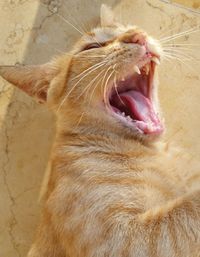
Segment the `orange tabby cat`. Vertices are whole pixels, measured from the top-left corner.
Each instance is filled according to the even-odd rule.
[[[42,220],[38,230],[36,239],[27,257],[198,257],[200,252],[200,201],[199,172],[191,173],[189,167],[184,169],[178,168],[177,162],[179,154],[170,150],[166,147],[158,147],[156,142],[164,130],[160,115],[157,92],[156,68],[162,57],[163,51],[158,41],[149,36],[145,32],[134,26],[124,26],[116,22],[110,9],[103,4],[101,12],[101,26],[84,35],[70,53],[62,56],[45,65],[24,67],[20,66],[13,67],[1,66],[0,73],[3,77],[32,96],[47,104],[55,112],[57,119],[57,131],[51,159],[51,174],[46,195]]]

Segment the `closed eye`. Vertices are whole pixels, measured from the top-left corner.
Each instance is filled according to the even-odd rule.
[[[99,43],[92,43],[87,45],[83,48],[82,52],[83,51],[90,50],[90,49],[99,48],[103,46]]]

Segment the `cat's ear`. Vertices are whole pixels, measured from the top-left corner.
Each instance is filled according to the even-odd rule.
[[[56,76],[57,72],[55,68],[51,63],[48,63],[43,65],[23,66],[0,66],[0,75],[6,80],[25,92],[29,95],[35,98],[40,102],[42,103],[46,102],[47,98],[47,95],[51,80]]]
[[[104,4],[102,4],[101,7],[101,26],[104,27],[111,27],[115,25],[116,23],[114,14],[110,7]]]

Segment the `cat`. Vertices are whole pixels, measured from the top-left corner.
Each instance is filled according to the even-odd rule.
[[[162,135],[165,129],[157,95],[158,80],[157,75],[157,67],[162,59],[164,53],[159,41],[149,36],[146,32],[135,26],[124,26],[117,21],[110,7],[102,4],[101,11],[101,26],[94,29],[84,35],[73,48],[70,52],[56,58],[44,65],[26,66],[0,66],[0,73],[2,77],[42,103],[46,104],[55,113],[57,120],[57,132],[51,156],[51,172],[46,193],[43,213],[35,240],[27,256],[30,257],[200,257],[200,190],[199,183],[200,171],[190,172],[190,166],[185,165],[184,170],[176,163],[182,161],[182,153],[171,149],[166,144],[162,143]]]

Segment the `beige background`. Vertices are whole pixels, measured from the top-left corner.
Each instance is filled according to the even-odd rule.
[[[40,207],[38,200],[43,177],[47,164],[49,153],[53,138],[54,130],[53,116],[44,107],[37,104],[27,96],[15,89],[4,81],[0,79],[0,257],[25,257],[33,237],[35,229],[39,219]],[[61,51],[66,51],[80,35],[60,17],[58,13],[66,18],[82,31],[98,21],[99,8],[102,1],[98,0],[42,0],[0,0],[0,64],[7,64],[24,63],[29,64],[43,63]],[[161,81],[160,92],[161,102],[167,125],[166,139],[171,142],[176,141],[185,148],[196,160],[200,153],[200,71],[200,45],[192,46],[186,45],[184,51],[184,58],[179,61],[163,62],[161,69]],[[200,22],[200,14],[197,13],[199,1],[182,1],[197,9],[193,12],[177,6],[170,6],[169,1],[149,0],[126,0],[120,1],[103,1],[112,4],[120,20],[126,23],[136,23],[148,31],[154,36],[160,38],[197,26]],[[175,40],[185,44],[200,44],[200,38],[200,32]]]

